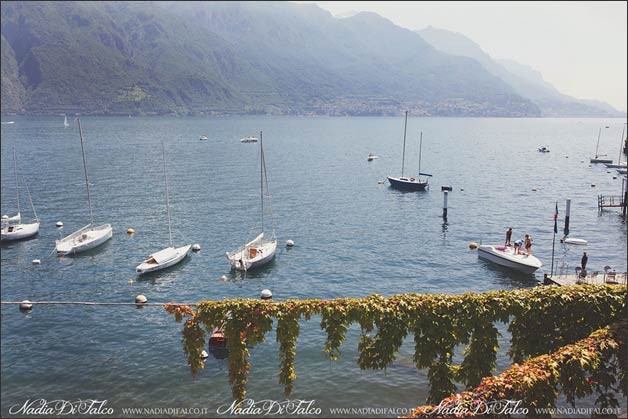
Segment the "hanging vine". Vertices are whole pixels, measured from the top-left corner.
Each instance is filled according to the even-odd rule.
[[[241,400],[246,396],[246,381],[250,369],[249,350],[264,341],[265,334],[273,328],[273,320],[277,319],[277,341],[279,345],[279,383],[283,384],[286,397],[290,395],[297,375],[294,365],[300,320],[308,320],[314,315],[320,316],[320,326],[327,334],[323,351],[333,360],[338,359],[350,324],[358,324],[362,330],[358,346],[358,366],[363,369],[384,369],[393,362],[406,335],[413,334],[415,346],[414,361],[418,369],[427,369],[430,386],[428,400],[433,404],[455,392],[454,381],[462,382],[469,388],[476,386],[483,377],[490,375],[495,366],[498,333],[494,323],[510,321],[509,330],[512,334],[510,354],[516,362],[545,353],[582,338],[592,331],[611,323],[625,307],[627,288],[619,286],[578,286],[573,287],[541,287],[525,290],[487,292],[483,294],[441,295],[405,294],[386,298],[378,295],[357,299],[267,301],[238,299],[215,302],[207,301],[199,303],[194,310],[186,306],[168,304],[164,308],[179,321],[188,316],[183,329],[183,348],[194,375],[203,365],[200,355],[206,343],[207,334],[219,326],[224,329],[229,355],[229,381],[234,399]],[[461,366],[452,365],[454,349],[459,345],[467,345]],[[616,383],[602,373],[597,382],[601,389]],[[625,388],[627,380],[625,375],[620,375],[619,384]],[[600,403],[613,403],[611,399],[601,398]],[[623,374],[623,366],[618,370]]]

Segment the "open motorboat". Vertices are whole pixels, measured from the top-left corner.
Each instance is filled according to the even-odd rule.
[[[583,239],[573,238],[566,237],[560,240],[561,242],[566,244],[581,245],[586,245],[587,243],[587,241]]]
[[[258,141],[258,138],[254,136],[248,136],[241,138],[240,142],[245,143],[254,143]]]
[[[387,178],[390,183],[391,187],[398,189],[412,191],[424,191],[429,187],[427,177],[431,177],[432,175],[420,172],[421,162],[422,136],[422,132],[421,132],[419,152],[419,177],[417,178],[404,176],[405,154],[406,134],[408,111],[405,112],[404,135],[401,176],[398,177],[394,176],[387,176]],[[425,181],[421,180],[420,176],[426,176]]]
[[[173,245],[171,223],[168,186],[165,159],[165,148],[163,142],[162,143],[163,165],[165,186],[166,204],[168,220],[169,238],[169,247],[152,254],[145,260],[136,267],[136,271],[139,275],[167,268],[178,263],[186,257],[190,253],[191,244],[176,248]]]
[[[368,160],[369,162],[375,159],[378,159],[379,157],[379,156],[372,154],[374,153],[369,153],[367,158],[367,162]]]
[[[271,208],[270,212],[272,227],[272,235],[270,239],[266,239],[263,232],[264,228],[264,204],[265,198],[268,198],[269,207],[270,209],[270,195],[265,195],[264,190],[264,185],[268,193],[268,182],[265,163],[265,159],[263,147],[262,132],[260,132],[260,186],[261,208],[261,232],[256,238],[235,250],[225,253],[228,259],[232,268],[237,270],[244,271],[259,267],[269,262],[274,258],[277,246],[277,240],[275,234],[274,222]]]
[[[92,249],[112,238],[112,228],[110,224],[105,224],[98,226],[94,226],[93,214],[86,161],[80,120],[77,118],[80,137],[85,179],[90,213],[90,224],[57,241],[56,239],[56,250],[58,255],[62,256],[74,254]]]
[[[200,137],[200,141],[207,141],[208,139],[208,137],[204,135],[203,135],[201,136]]]
[[[550,152],[549,148],[545,146],[541,146],[543,147],[539,147],[538,150],[539,152],[546,153]]]
[[[15,148],[13,149],[16,184],[17,214],[11,217],[7,215],[2,216],[2,227],[0,231],[0,241],[11,241],[23,239],[36,235],[39,231],[40,222],[37,216],[30,194],[28,186],[25,182],[32,210],[35,218],[32,223],[22,223],[22,219],[20,209],[19,184],[17,170],[17,164]]]
[[[541,260],[531,255],[529,256],[525,254],[515,254],[514,249],[508,246],[484,245],[480,245],[478,248],[478,256],[497,264],[525,273],[533,273],[542,266]]]
[[[186,245],[178,248],[169,247],[152,254],[149,257],[136,267],[136,272],[139,274],[143,274],[167,268],[176,264],[183,260],[189,253],[192,245]]]

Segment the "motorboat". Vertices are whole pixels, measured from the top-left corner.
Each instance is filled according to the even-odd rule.
[[[367,158],[367,162],[368,160],[369,162],[375,159],[378,159],[379,157],[379,156],[372,154],[374,153],[369,153]]]
[[[199,140],[202,141],[207,141],[208,139],[208,137],[204,135],[200,136]]]
[[[258,141],[258,138],[254,136],[248,136],[241,138],[240,142],[245,143],[254,143]]]
[[[490,261],[499,265],[529,274],[534,272],[542,266],[542,264],[540,260],[534,256],[525,254],[515,254],[514,249],[509,246],[485,245],[480,245],[478,248],[478,255],[479,257]]]
[[[565,238],[561,239],[561,242],[566,244],[581,245],[585,245],[588,243],[587,241],[583,239],[573,238]]]
[[[545,146],[541,147],[539,147],[538,150],[539,152],[546,153],[550,152],[549,148]]]

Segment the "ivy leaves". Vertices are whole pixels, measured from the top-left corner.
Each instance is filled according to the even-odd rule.
[[[183,332],[183,348],[194,375],[203,365],[200,355],[206,343],[206,338],[217,326],[224,329],[229,355],[229,380],[234,400],[245,399],[247,377],[250,368],[249,349],[262,342],[277,320],[277,341],[279,345],[279,382],[284,385],[285,397],[290,395],[297,375],[294,366],[300,319],[309,320],[314,314],[321,317],[320,327],[328,333],[323,351],[333,360],[338,359],[350,324],[358,324],[362,330],[359,345],[358,365],[363,369],[384,369],[394,361],[401,345],[408,334],[413,335],[415,344],[414,362],[419,369],[427,368],[430,387],[428,402],[436,403],[455,392],[454,380],[473,388],[494,370],[498,346],[495,322],[510,322],[509,330],[512,334],[511,355],[515,362],[521,362],[529,357],[551,352],[561,346],[583,338],[592,331],[612,322],[625,307],[627,293],[625,287],[599,286],[577,286],[573,287],[541,287],[525,290],[487,292],[483,294],[468,293],[460,295],[424,294],[404,294],[386,298],[378,295],[357,299],[264,301],[241,299],[199,302],[194,310],[187,306],[168,304],[163,307],[179,321],[186,317]],[[451,366],[455,346],[467,345],[461,366]],[[597,382],[601,386],[610,386],[616,383],[606,376],[600,376]],[[625,387],[628,380],[622,374],[619,385]],[[547,387],[537,396],[549,397]],[[581,353],[583,361],[587,362],[587,354]],[[581,394],[576,388],[573,394]]]

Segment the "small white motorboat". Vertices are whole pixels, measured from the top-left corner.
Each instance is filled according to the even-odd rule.
[[[587,243],[587,241],[583,239],[573,238],[565,238],[561,239],[561,242],[566,244],[581,245],[586,245]]]
[[[254,143],[258,141],[258,138],[254,136],[248,136],[241,138],[240,142],[245,143]]]
[[[204,135],[203,135],[201,136],[200,137],[200,141],[204,141],[208,140],[208,137]]]
[[[545,146],[541,146],[543,147],[539,147],[538,150],[539,152],[546,153],[550,152],[549,148]]]
[[[374,153],[369,153],[368,158],[367,156],[367,161],[371,161],[375,159],[378,159],[379,157],[379,156],[372,154]]]
[[[136,272],[139,274],[143,274],[167,268],[178,263],[188,255],[192,245],[186,245],[179,248],[169,247],[152,254],[145,260],[136,267]]]
[[[542,266],[541,260],[531,255],[529,256],[525,254],[515,254],[513,248],[507,246],[481,245],[478,248],[478,256],[482,258],[505,267],[529,274],[534,272]]]

